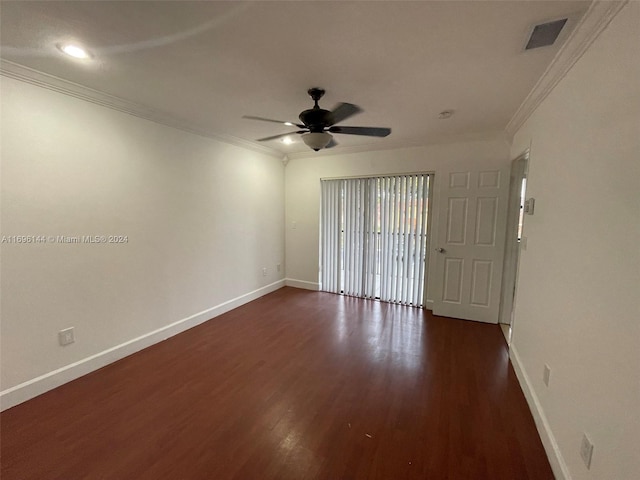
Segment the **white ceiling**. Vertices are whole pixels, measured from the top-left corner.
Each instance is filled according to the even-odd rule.
[[[178,2],[151,1],[139,2],[19,2],[1,1],[1,42],[3,59],[124,99],[168,115],[198,131],[248,140],[286,132],[291,127],[242,119],[247,114],[297,122],[297,114],[313,105],[306,91],[315,85],[328,90],[320,105],[330,110],[337,102],[356,103],[365,111],[343,122],[347,125],[391,127],[393,133],[384,139],[336,134],[340,147],[383,148],[405,144],[424,144],[452,137],[502,131],[553,58],[590,1],[394,1]],[[523,48],[533,25],[568,15],[572,16],[555,45],[524,52]],[[66,40],[77,40],[90,49],[95,58],[84,62],[62,56],[55,45]],[[277,140],[265,144],[283,153],[309,151],[296,135],[296,142],[288,146]],[[438,120],[438,112],[448,109],[456,111],[452,119]]]

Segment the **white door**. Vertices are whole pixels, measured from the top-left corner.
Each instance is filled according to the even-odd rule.
[[[435,181],[440,183],[438,196],[439,212],[435,248],[437,252],[436,257],[433,314],[492,323],[498,322],[503,264],[506,211],[509,181],[509,168],[501,170],[459,171],[443,172],[437,175]]]

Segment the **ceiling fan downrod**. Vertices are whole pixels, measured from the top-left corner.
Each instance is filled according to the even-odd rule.
[[[319,109],[318,101],[324,96],[325,92],[325,90],[321,88],[315,87],[308,89],[308,92],[307,92],[312,99],[315,103],[313,108],[315,109]]]

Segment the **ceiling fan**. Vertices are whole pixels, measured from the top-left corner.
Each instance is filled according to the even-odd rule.
[[[295,123],[254,116],[243,116],[243,118],[283,124],[300,128],[301,130],[258,139],[257,141],[268,141],[285,137],[292,134],[301,134],[305,144],[315,151],[336,146],[337,143],[331,134],[333,133],[380,137],[385,137],[391,133],[391,128],[370,127],[338,126],[334,125],[362,111],[358,106],[347,103],[340,103],[331,111],[320,108],[318,102],[325,93],[325,89],[317,88],[311,88],[307,92],[315,103],[312,109],[304,110],[299,116],[301,123]]]

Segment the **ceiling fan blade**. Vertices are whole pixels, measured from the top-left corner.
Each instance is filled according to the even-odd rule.
[[[325,149],[330,148],[332,148],[338,145],[338,142],[334,139],[336,138],[332,138],[328,144],[324,147]]]
[[[272,136],[262,138],[255,140],[258,141],[267,141],[285,137],[290,135],[297,134],[301,134],[306,132],[306,130],[300,130],[300,131],[284,133],[285,134],[280,134]]]
[[[333,125],[342,121],[362,111],[358,106],[352,104],[346,103],[340,103],[336,105],[331,113],[331,121],[328,125]]]
[[[297,123],[289,122],[261,117],[255,116],[243,116],[242,118],[254,120],[264,121],[273,123],[277,123],[286,125],[291,126],[296,126],[299,128],[306,128],[305,125]]]
[[[391,132],[391,128],[373,127],[362,127],[340,126],[333,126],[328,129],[329,132],[334,133],[357,135],[380,137],[384,137],[388,136]]]

